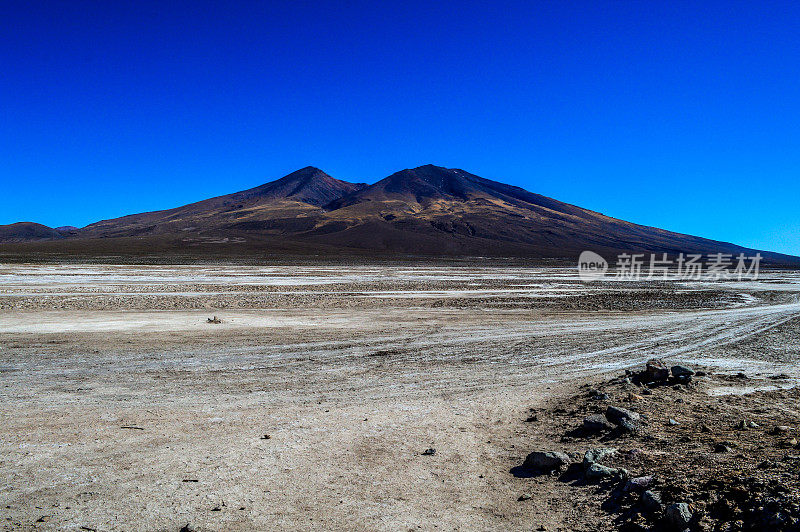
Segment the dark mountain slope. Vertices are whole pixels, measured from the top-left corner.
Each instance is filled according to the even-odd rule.
[[[740,246],[630,223],[460,170],[428,165],[397,172],[368,186],[336,180],[315,167],[307,167],[261,186],[167,210],[140,214],[94,223],[80,230],[68,232],[66,242],[82,241],[81,250],[114,239],[140,247],[164,250],[231,246],[232,253],[271,249],[292,249],[302,253],[368,252],[457,256],[494,256],[574,258],[583,250],[592,250],[611,257],[620,253],[755,253]],[[800,264],[800,258],[764,252],[774,262]],[[60,238],[60,233],[31,232],[37,238]]]
[[[0,225],[0,242],[6,243],[11,242],[19,242],[43,240],[63,238],[61,233],[55,229],[37,223],[29,222],[19,222],[7,225]]]
[[[81,236],[100,237],[137,236],[145,234],[196,234],[224,228],[241,226],[267,229],[276,225],[276,221],[289,220],[292,227],[291,220],[299,216],[314,218],[322,213],[321,206],[360,189],[367,185],[351,183],[335,179],[319,169],[309,166],[276,180],[251,189],[209,199],[171,209],[132,215],[91,224],[80,231]],[[299,227],[308,228],[308,223],[301,223]]]

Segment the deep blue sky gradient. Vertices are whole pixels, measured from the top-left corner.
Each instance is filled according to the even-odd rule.
[[[34,1],[4,0],[0,12],[0,223],[35,221],[52,226],[83,225],[105,218],[174,206],[255,186],[307,165],[316,165],[337,178],[371,183],[399,169],[429,163],[458,168],[634,222],[775,251],[800,255],[800,2],[593,1],[493,2],[368,2]]]

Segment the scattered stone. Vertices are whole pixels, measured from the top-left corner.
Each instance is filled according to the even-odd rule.
[[[212,317],[214,318],[208,318],[206,323],[219,324],[223,321],[216,316]]]
[[[520,495],[517,500],[520,501],[530,500],[533,497],[529,494],[525,493],[521,495]]]
[[[771,432],[774,435],[778,435],[787,433],[793,429],[789,426],[783,425],[779,426],[775,426]]]
[[[610,396],[606,393],[602,392],[599,390],[594,389],[590,391],[590,397],[596,400],[608,400]]]
[[[271,439],[271,435],[269,434],[264,434],[264,435],[259,438],[263,440]]]
[[[607,467],[597,463],[592,463],[586,471],[586,478],[590,480],[601,480],[607,478],[613,477],[619,475],[619,470],[614,468]]]
[[[641,428],[641,424],[637,421],[632,420],[628,419],[622,419],[619,424],[619,429],[623,432],[627,433],[631,433],[638,432]]]
[[[640,414],[624,408],[612,406],[608,406],[605,415],[608,420],[617,425],[620,425],[623,420],[640,421]]]
[[[180,532],[196,532],[196,529],[189,523],[188,523],[182,527],[179,531]]]
[[[680,365],[676,365],[671,367],[671,372],[674,378],[690,378],[695,375],[695,372],[691,369],[685,366]]]
[[[654,481],[654,477],[651,475],[647,475],[629,479],[626,483],[623,489],[626,492],[641,492],[651,487]]]
[[[711,428],[708,425],[704,424],[700,427],[700,431],[703,433],[709,433],[711,432]]]
[[[658,359],[651,359],[646,364],[645,372],[648,378],[652,381],[660,382],[665,381],[669,378],[669,371],[664,362]]]
[[[536,415],[532,415],[528,417],[527,417],[525,421],[526,422],[537,422],[538,420],[538,416]]]
[[[562,467],[570,463],[570,458],[563,452],[552,451],[546,452],[540,451],[536,451],[529,454],[526,458],[523,466],[529,469],[541,471],[551,471]]]
[[[600,414],[594,414],[586,417],[583,421],[583,426],[587,431],[596,432],[607,430],[609,430],[613,427],[608,421],[604,415]]]
[[[790,379],[790,375],[783,373],[775,375],[773,375],[768,377],[769,379],[774,380],[785,380]]]
[[[647,510],[651,512],[660,512],[662,508],[661,496],[660,493],[649,490],[645,490],[642,494],[640,498],[641,503],[643,507]]]
[[[667,521],[679,530],[684,530],[688,528],[692,518],[692,514],[687,503],[673,503],[666,508],[665,515]]]
[[[752,421],[751,420],[748,424],[748,427],[751,428],[758,428],[761,426],[756,423]]]
[[[428,448],[421,453],[421,455],[428,456],[435,455],[436,453],[436,449],[432,448]]]
[[[610,456],[611,456],[617,452],[617,448],[593,448],[595,449],[590,449],[584,454],[583,461],[583,465],[584,469],[588,469],[592,464],[597,463]]]
[[[719,442],[721,443],[717,443],[714,447],[714,453],[726,453],[732,451],[731,447],[727,444],[723,442]]]
[[[642,401],[643,397],[639,395],[633,393],[629,393],[627,399],[630,402],[635,402]]]
[[[681,424],[680,423],[674,419],[672,418],[671,417],[668,421],[668,424],[672,426],[676,426]]]

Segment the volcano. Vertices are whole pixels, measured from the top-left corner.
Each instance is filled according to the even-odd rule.
[[[0,226],[0,238],[5,242],[50,239],[52,249],[112,250],[117,240],[121,248],[136,242],[136,247],[157,250],[224,249],[231,254],[291,249],[295,253],[315,255],[349,252],[433,256],[478,256],[575,259],[584,249],[606,254],[633,253],[710,253],[753,254],[755,250],[727,243],[631,223],[461,170],[427,164],[413,169],[404,169],[369,185],[338,180],[312,165],[254,188],[166,210],[137,214],[97,222],[80,229],[61,232],[36,224],[36,230],[21,231],[10,226]],[[762,251],[767,261],[800,264],[800,258]]]

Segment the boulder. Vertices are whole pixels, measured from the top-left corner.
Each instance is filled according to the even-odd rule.
[[[613,427],[608,421],[604,415],[600,414],[594,414],[586,417],[583,421],[583,428],[588,431],[593,432],[598,432],[611,429]]]
[[[628,419],[622,419],[619,424],[619,428],[622,432],[627,433],[632,433],[637,432],[641,430],[642,426],[640,422]]]
[[[676,365],[671,367],[671,372],[674,377],[679,379],[684,378],[689,378],[695,375],[695,372],[691,369],[685,366],[680,365]]]
[[[595,448],[593,449],[589,449],[584,455],[583,461],[583,465],[584,469],[588,469],[592,464],[597,463],[610,456],[616,453],[618,449],[612,448]]]
[[[586,471],[585,475],[588,480],[600,480],[617,476],[619,475],[619,470],[614,468],[607,467],[597,463],[592,463]]]
[[[646,363],[645,372],[649,380],[658,382],[665,381],[669,378],[669,370],[662,360],[656,359],[651,359]]]
[[[662,507],[661,497],[660,493],[651,490],[647,490],[642,493],[640,498],[640,502],[645,509],[650,512],[657,512],[661,511]]]
[[[684,503],[673,503],[668,506],[665,511],[665,516],[667,520],[675,529],[683,531],[688,528],[692,518],[692,514],[688,504]]]
[[[626,492],[641,492],[651,487],[654,481],[654,476],[648,475],[629,479],[626,483],[623,490]]]
[[[536,451],[531,453],[527,456],[523,465],[529,469],[546,472],[558,469],[570,463],[570,457],[563,452],[551,451]]]
[[[617,425],[621,424],[622,420],[628,420],[636,422],[640,421],[640,414],[624,408],[612,406],[608,406],[605,416],[608,420]]]

